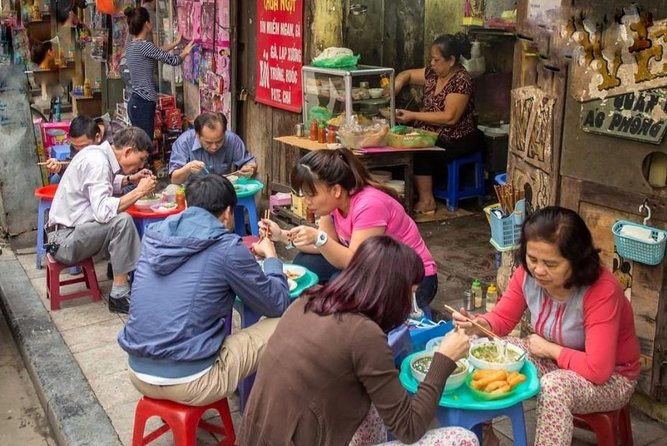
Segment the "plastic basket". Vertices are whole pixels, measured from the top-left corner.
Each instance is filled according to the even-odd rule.
[[[410,129],[412,132],[419,133],[414,135],[404,134],[399,134],[390,132],[387,136],[387,145],[397,148],[417,148],[434,147],[437,140],[438,133],[422,130],[414,129]]]
[[[499,207],[488,207],[484,208],[490,223],[491,233],[491,238],[490,242],[497,250],[502,251],[508,250],[516,248],[519,242],[521,233],[521,227],[525,213],[525,200],[521,199],[516,203],[514,211],[511,215],[501,218],[495,215],[492,210]]]
[[[667,231],[624,220],[618,220],[612,228],[618,253],[621,257],[645,264],[650,265],[658,265],[663,259],[667,242]],[[621,230],[626,226],[631,226],[651,231],[651,241],[649,241],[625,234],[621,234]]]

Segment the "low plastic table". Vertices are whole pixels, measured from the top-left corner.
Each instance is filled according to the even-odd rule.
[[[264,184],[257,180],[253,179],[239,178],[234,184],[238,200],[234,215],[235,221],[235,232],[242,236],[246,235],[245,226],[244,209],[247,210],[251,233],[253,236],[259,236],[258,218],[255,200],[255,195],[264,188]]]
[[[37,188],[34,193],[35,197],[39,198],[38,207],[37,236],[36,247],[36,268],[41,270],[42,264],[42,260],[46,252],[44,245],[45,245],[45,214],[50,208],[58,186],[57,183],[43,187]]]
[[[506,398],[489,401],[476,399],[465,383],[453,392],[442,395],[439,404],[436,416],[441,426],[458,426],[474,431],[481,444],[482,440],[481,424],[500,416],[506,416],[510,418],[512,425],[515,446],[527,446],[527,441],[523,408],[522,402],[534,396],[539,392],[540,384],[536,368],[530,361],[526,361],[521,373],[526,374],[527,380],[519,385],[514,393]],[[404,388],[413,394],[417,391],[419,383],[412,375],[410,369],[410,362],[416,353],[412,353],[402,362],[399,378]]]
[[[132,216],[140,238],[142,238],[146,228],[151,224],[157,222],[162,221],[168,217],[168,216],[177,214],[183,211],[185,208],[175,208],[172,210],[165,212],[154,212],[151,210],[147,211],[139,210],[134,204],[128,208],[126,212],[131,216]]]

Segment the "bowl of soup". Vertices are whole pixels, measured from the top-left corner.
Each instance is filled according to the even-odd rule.
[[[410,364],[412,375],[417,381],[422,382],[425,378],[432,361],[435,351],[425,351],[412,357]],[[444,393],[448,393],[457,389],[465,382],[469,366],[468,362],[464,359],[460,359],[456,364],[456,368],[447,379],[445,386]]]
[[[135,202],[135,208],[141,211],[152,211],[151,207],[155,205],[159,205],[162,201],[163,198],[161,194],[150,194],[143,197]]]
[[[486,338],[483,338],[472,341],[468,356],[468,360],[471,366],[476,369],[487,370],[491,369],[496,370],[505,370],[509,372],[517,372],[521,370],[525,362],[524,350],[519,347],[502,340],[493,340]]]

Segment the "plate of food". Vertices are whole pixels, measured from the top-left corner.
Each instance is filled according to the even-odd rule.
[[[469,374],[465,381],[471,392],[476,399],[487,400],[494,400],[508,397],[516,393],[519,388],[527,379],[527,376],[517,371],[497,370],[476,370]]]
[[[435,352],[433,351],[425,351],[414,356],[411,360],[410,366],[413,377],[420,382],[424,380],[429,369]],[[456,368],[449,376],[445,384],[444,393],[448,393],[457,389],[465,382],[469,365],[465,359],[461,359],[456,362]]]
[[[158,213],[167,213],[172,211],[177,208],[177,204],[176,203],[164,202],[165,203],[161,203],[154,205],[153,204],[150,208],[153,212]]]
[[[468,355],[468,360],[473,367],[477,369],[488,370],[505,370],[509,372],[517,372],[521,370],[525,362],[525,351],[519,347],[502,340],[493,340],[486,338],[482,338],[477,340],[473,341]]]
[[[297,281],[304,277],[306,270],[304,267],[298,265],[290,264],[283,264],[283,272],[287,278],[292,280]]]
[[[297,282],[296,281],[291,279],[287,279],[289,291],[291,292],[295,290],[298,286]]]
[[[135,204],[136,209],[143,211],[150,211],[152,206],[160,204],[163,198],[161,194],[149,194],[136,201]]]
[[[237,182],[239,178],[238,176],[229,174],[231,175],[225,175],[226,178],[233,184]]]

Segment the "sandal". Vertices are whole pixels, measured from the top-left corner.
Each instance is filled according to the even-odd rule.
[[[413,211],[415,215],[433,215],[436,213],[437,209],[436,207],[436,209],[428,210],[418,210],[416,209]]]

